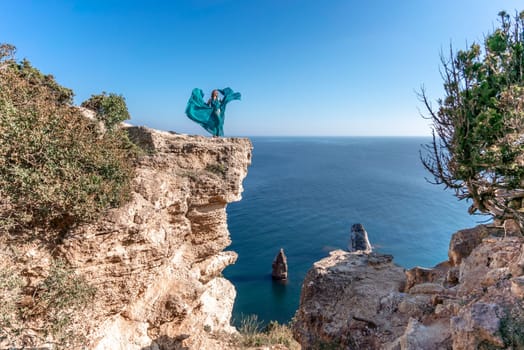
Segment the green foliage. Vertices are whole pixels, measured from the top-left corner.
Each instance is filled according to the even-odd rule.
[[[57,349],[66,349],[77,348],[85,342],[86,329],[82,327],[82,322],[89,304],[94,301],[96,290],[85,278],[79,275],[62,260],[53,260],[43,279],[34,279],[34,274],[31,279],[36,285],[28,283],[27,277],[22,271],[28,267],[17,260],[21,257],[14,246],[2,240],[1,242],[4,247],[4,253],[0,260],[0,341],[5,345],[15,348],[26,346],[36,346],[50,340],[49,335],[51,335]]]
[[[108,130],[113,130],[115,126],[119,123],[129,119],[130,117],[125,100],[123,96],[112,93],[107,94],[106,92],[101,92],[103,94],[93,95],[87,100],[82,103],[81,106],[92,110],[96,113],[96,118],[103,122]]]
[[[20,269],[24,267],[17,262],[12,251],[6,254],[0,261],[0,340],[6,340],[10,346],[16,347],[22,344],[29,345],[41,344],[51,334],[57,348],[69,349],[83,343],[85,332],[78,323],[82,318],[81,314],[88,304],[93,301],[96,290],[83,277],[76,275],[73,269],[67,266],[63,260],[53,260],[46,277],[33,288],[27,286],[27,282]],[[30,329],[39,329],[44,333],[29,331]],[[12,250],[12,246],[7,245],[7,251]]]
[[[28,231],[37,227],[54,229],[61,233],[77,223],[94,219],[106,209],[119,206],[128,199],[130,182],[133,175],[133,153],[127,136],[120,130],[101,133],[94,122],[83,116],[78,108],[72,106],[72,91],[59,85],[52,76],[42,74],[27,61],[18,63],[13,59],[14,47],[7,45],[0,45],[0,211],[3,227],[21,232]]]
[[[15,54],[16,50],[16,47],[10,44],[5,43],[1,43],[3,44],[0,44],[0,61],[5,60],[10,60],[14,59]]]
[[[442,57],[445,97],[437,101],[438,109],[434,111],[423,90],[421,96],[429,112],[429,118],[433,123],[433,142],[425,146],[426,153],[422,160],[424,165],[433,176],[433,182],[454,189],[459,199],[469,199],[473,201],[470,212],[487,213],[499,218],[513,218],[524,224],[524,215],[522,208],[509,205],[521,196],[524,183],[524,12],[512,19],[504,12],[500,12],[500,27],[487,36],[482,46],[476,43],[472,44],[468,49],[455,52],[451,48],[449,59]]]
[[[45,319],[47,324],[45,328],[62,344],[77,341],[78,334],[75,334],[73,321],[75,313],[88,305],[93,299],[96,289],[87,282],[83,277],[79,276],[61,260],[56,260],[51,267],[48,275],[37,288],[37,293],[36,297],[37,303],[36,309],[40,309],[46,315]]]
[[[77,276],[71,268],[67,266],[65,262],[61,260],[54,260],[48,276],[44,279],[39,287],[40,290],[39,295],[41,301],[45,304],[47,309],[50,309],[58,311],[73,308],[79,308],[85,306],[92,298],[96,291],[84,278]]]
[[[226,175],[227,171],[227,167],[224,165],[220,163],[215,163],[217,164],[209,164],[206,166],[206,170],[222,177]]]
[[[17,68],[17,72],[20,78],[26,81],[31,85],[36,88],[38,87],[46,91],[47,97],[49,99],[49,103],[55,103],[63,105],[72,104],[74,94],[72,90],[61,86],[57,83],[52,75],[44,75],[37,69],[32,66],[28,60],[24,59],[21,63],[15,66],[11,66]],[[28,91],[29,94],[38,94],[40,91],[36,89],[32,91]]]
[[[17,302],[19,299],[22,288],[24,285],[24,280],[20,274],[9,263],[2,266],[0,273],[0,342],[5,339],[8,340],[20,332],[22,327],[18,321],[18,309]]]
[[[506,317],[501,320],[500,329],[500,333],[503,340],[505,344],[505,348],[512,349],[524,349],[524,306],[522,302],[518,302],[517,304],[512,306],[506,310],[507,312]]]

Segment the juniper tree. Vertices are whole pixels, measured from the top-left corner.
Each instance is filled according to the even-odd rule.
[[[425,117],[432,120],[433,141],[425,145],[421,157],[423,164],[433,177],[429,181],[436,184],[442,184],[453,190],[459,199],[469,199],[473,202],[468,212],[488,214],[500,219],[515,218],[522,228],[524,224],[524,213],[522,200],[524,196],[524,11],[512,18],[505,12],[499,12],[499,26],[493,32],[486,36],[482,44],[474,43],[467,49],[455,52],[450,46],[449,57],[441,56],[442,67],[441,72],[444,83],[445,96],[437,101],[437,109],[433,107],[423,88],[420,95],[428,113]]]

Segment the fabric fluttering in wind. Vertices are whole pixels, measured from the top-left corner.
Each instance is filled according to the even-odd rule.
[[[242,95],[238,92],[234,92],[231,88],[227,87],[227,88],[217,90],[223,95],[222,99],[211,100],[207,104],[203,98],[204,94],[202,90],[197,88],[193,89],[192,93],[187,105],[185,113],[189,118],[197,123],[214,136],[224,136],[223,128],[226,105],[233,100],[240,100]]]

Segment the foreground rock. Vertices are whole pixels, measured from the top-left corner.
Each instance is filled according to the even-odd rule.
[[[307,273],[303,285],[299,309],[296,314],[296,322],[294,326],[294,335],[305,349],[328,348],[376,348],[380,345],[393,340],[403,332],[402,320],[392,319],[394,307],[397,309],[405,283],[404,269],[394,264],[390,255],[354,253],[339,250],[330,252],[330,256],[314,264],[313,268]]]
[[[390,256],[375,254],[349,253],[338,251],[332,252],[330,256],[316,263],[308,273],[303,285],[300,306],[297,312],[294,334],[304,349],[336,348],[341,349],[429,349],[524,349],[524,311],[522,298],[524,294],[524,238],[520,236],[508,237],[500,227],[482,225],[475,228],[458,232],[452,237],[449,252],[449,260],[429,269],[419,267],[406,271],[393,264]]]
[[[242,181],[246,175],[251,155],[251,144],[248,139],[217,138],[181,135],[144,128],[130,127],[130,136],[148,152],[138,162],[130,202],[121,208],[110,211],[106,217],[94,224],[81,226],[66,236],[60,244],[53,247],[37,245],[19,247],[28,270],[27,285],[32,286],[46,275],[52,255],[64,259],[75,268],[75,273],[84,277],[97,288],[94,302],[79,315],[78,322],[67,326],[85,336],[81,348],[94,349],[219,349],[227,347],[218,335],[237,332],[230,325],[231,312],[235,296],[235,290],[232,284],[221,276],[223,269],[236,261],[236,253],[224,250],[230,243],[225,210],[227,203],[241,199]],[[37,344],[53,340],[42,334],[24,334],[25,344]],[[17,338],[0,341],[0,349],[17,343]]]

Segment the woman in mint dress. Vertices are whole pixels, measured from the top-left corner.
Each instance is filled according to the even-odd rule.
[[[206,104],[203,98],[204,94],[201,89],[195,88],[193,90],[185,111],[187,116],[192,120],[196,122],[209,132],[214,136],[223,136],[223,126],[225,115],[225,108],[228,103],[233,100],[240,100],[241,94],[229,88],[213,90],[211,97]],[[219,92],[224,96],[221,100],[219,97]]]

